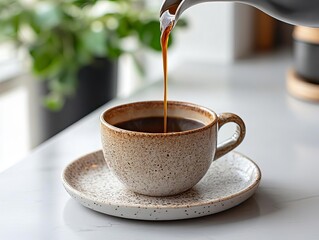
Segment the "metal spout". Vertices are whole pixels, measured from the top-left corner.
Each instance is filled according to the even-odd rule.
[[[212,1],[210,0],[164,0],[164,1],[160,10],[160,16],[162,21],[164,15],[169,18],[174,20],[174,25],[175,25],[181,15],[185,10],[194,5],[205,2]]]

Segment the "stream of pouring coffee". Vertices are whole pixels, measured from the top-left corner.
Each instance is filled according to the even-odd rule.
[[[169,36],[174,26],[174,23],[175,19],[174,15],[178,6],[174,5],[167,10],[167,11],[163,13],[160,19],[161,27],[161,41],[162,53],[163,63],[164,83],[164,133],[167,133],[167,116],[168,108],[167,99],[168,77],[167,56],[167,52]]]
[[[168,41],[170,33],[172,29],[173,25],[170,25],[163,30],[162,31],[161,40],[162,52],[163,64],[164,82],[164,133],[167,133],[167,112],[168,108],[167,99],[168,77],[167,71],[168,73],[167,64],[167,53]]]

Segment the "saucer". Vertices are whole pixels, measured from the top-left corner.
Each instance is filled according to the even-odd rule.
[[[162,220],[173,220],[195,218],[209,215],[223,211],[233,207],[241,203],[251,197],[258,187],[261,178],[261,174],[257,165],[245,156],[237,152],[232,152],[213,163],[204,178],[195,186],[191,189],[181,194],[168,197],[151,197],[137,194],[126,189],[110,171],[104,159],[102,151],[97,151],[81,157],[68,165],[64,170],[62,174],[62,178],[63,184],[66,190],[73,198],[84,206],[99,212],[114,216],[131,219],[159,221]]]

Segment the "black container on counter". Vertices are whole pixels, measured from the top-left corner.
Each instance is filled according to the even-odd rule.
[[[297,75],[305,81],[317,84],[319,84],[319,28],[295,27],[294,34],[293,33],[294,41],[294,68]]]

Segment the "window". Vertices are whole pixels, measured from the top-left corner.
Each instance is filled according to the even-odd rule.
[[[1,44],[0,47],[0,120],[0,172],[11,166],[25,156],[29,149],[29,135],[28,131],[29,127],[28,114],[28,89],[27,84],[24,80],[22,72],[22,65],[17,56],[18,55],[13,46],[9,44]]]

